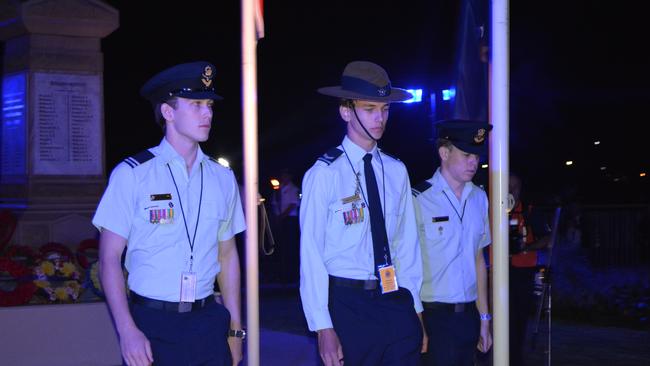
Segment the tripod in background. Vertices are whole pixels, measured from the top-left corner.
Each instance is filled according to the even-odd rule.
[[[547,259],[546,264],[539,269],[535,276],[535,286],[534,293],[539,296],[538,303],[536,309],[535,323],[531,341],[531,348],[535,350],[541,321],[544,315],[546,318],[547,341],[545,353],[547,357],[547,366],[551,365],[552,312],[551,279],[551,274],[552,256],[553,248],[557,242],[559,222],[561,211],[561,207],[557,207],[555,210],[551,232],[551,237],[549,245],[547,249]]]

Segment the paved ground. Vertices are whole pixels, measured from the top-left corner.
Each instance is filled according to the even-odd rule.
[[[552,365],[583,366],[603,365],[610,366],[650,366],[650,331],[615,327],[602,327],[572,322],[568,320],[555,317],[552,323],[551,335],[552,341],[551,353]],[[260,322],[262,327],[260,356],[262,365],[267,366],[283,365],[312,366],[318,365],[318,357],[316,347],[316,340],[313,334],[308,331],[304,318],[297,289],[293,287],[270,286],[266,285],[260,290]],[[526,365],[535,366],[547,365],[546,341],[548,334],[545,327],[540,327],[534,352],[530,352]],[[490,354],[481,365],[490,365]]]

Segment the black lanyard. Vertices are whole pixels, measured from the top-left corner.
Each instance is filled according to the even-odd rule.
[[[462,215],[458,213],[458,212],[453,204],[444,190],[442,192],[445,196],[456,213],[459,218],[461,223],[462,223],[463,218],[464,216],[467,199],[464,201],[462,211]]]
[[[193,238],[190,240],[189,230],[188,229],[181,198],[174,176],[168,162],[167,166],[173,181],[174,185],[176,189],[181,210],[186,231],[188,242],[190,246],[191,253],[190,262],[190,272],[192,271],[193,257],[193,248],[196,236],[200,216],[202,199],[203,187],[203,176],[202,163],[200,163],[201,186],[200,193],[199,203],[194,233]]]

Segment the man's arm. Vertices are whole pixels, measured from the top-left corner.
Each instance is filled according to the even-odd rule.
[[[478,297],[475,303],[480,314],[488,314],[489,312],[488,300],[487,271],[483,251],[483,247],[477,251],[476,260],[477,287]],[[481,319],[480,334],[480,338],[477,347],[481,352],[487,352],[490,348],[492,344],[492,339],[490,331],[490,319]]]
[[[127,300],[124,276],[121,263],[121,257],[127,242],[125,238],[109,230],[103,229],[100,234],[99,255],[99,274],[101,282],[120,340],[120,346],[123,358],[129,366],[150,365],[153,361],[151,346],[147,338],[137,327],[129,311]]]
[[[235,238],[233,237],[219,243],[218,259],[221,267],[221,270],[217,277],[217,279],[223,300],[223,304],[230,313],[231,320],[230,323],[230,329],[237,330],[242,329],[241,312],[241,301],[240,292],[241,288],[240,281],[240,271],[239,260]],[[238,337],[229,337],[228,342],[233,360],[233,365],[238,365],[243,356],[242,351],[242,339]]]

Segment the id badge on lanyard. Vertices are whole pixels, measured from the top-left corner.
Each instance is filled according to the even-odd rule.
[[[393,292],[398,290],[398,284],[394,265],[382,265],[378,267],[378,270],[380,278],[380,283],[382,294]]]

